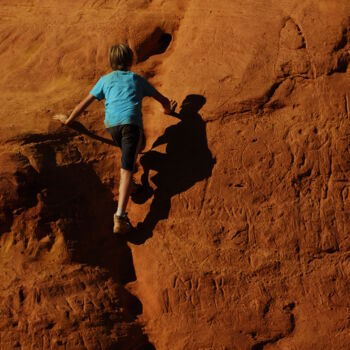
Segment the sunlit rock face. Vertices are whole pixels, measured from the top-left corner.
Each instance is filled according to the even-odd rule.
[[[349,307],[350,189],[349,118],[350,3],[346,0],[212,1],[203,0],[61,1],[1,1],[0,41],[1,88],[0,160],[0,349],[256,349],[346,349],[350,348]],[[62,126],[51,118],[56,113],[70,113],[76,104],[87,95],[100,76],[110,71],[107,58],[108,46],[126,41],[135,52],[134,72],[146,77],[161,93],[179,102],[174,116],[165,116],[155,101],[145,98],[143,109],[146,146],[139,159],[136,177],[144,186],[129,202],[128,213],[135,230],[126,237],[116,237],[112,232],[113,216],[117,205],[120,162],[120,150],[114,146],[103,126],[104,104],[95,101],[71,127]]]

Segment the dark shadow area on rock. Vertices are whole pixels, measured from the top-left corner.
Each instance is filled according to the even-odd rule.
[[[106,281],[110,276],[118,285],[123,285],[136,279],[131,249],[127,246],[126,241],[115,236],[112,231],[113,219],[113,214],[116,208],[116,204],[113,200],[113,194],[108,187],[103,184],[90,164],[79,163],[57,166],[53,147],[45,146],[45,154],[41,154],[45,160],[45,164],[39,178],[43,188],[39,195],[41,203],[41,207],[36,235],[38,239],[50,232],[53,224],[62,232],[71,261],[102,268],[101,275],[105,275]],[[142,304],[139,299],[124,288],[120,288],[120,300],[125,318],[123,321],[132,324],[131,337],[136,339],[139,345],[152,347],[137,320],[137,316],[142,313]],[[125,338],[125,346],[118,342],[120,349],[130,349]],[[129,339],[129,343],[133,341]]]
[[[27,208],[35,205],[37,201],[37,194],[40,190],[40,183],[38,180],[38,174],[30,164],[27,158],[17,152],[9,153],[3,152],[0,156],[2,166],[0,170],[0,234],[10,231],[12,226],[14,213],[18,214]]]
[[[159,221],[168,218],[172,197],[189,189],[196,183],[210,177],[215,163],[207,144],[206,125],[199,113],[199,111],[206,102],[205,96],[191,94],[187,96],[182,103],[179,114],[173,112],[172,116],[181,120],[176,124],[171,126],[166,129],[163,135],[158,138],[154,143],[151,150],[147,152],[141,157],[140,162],[143,168],[142,183],[145,192],[151,192],[151,187],[149,183],[149,174],[150,170],[154,170],[158,173],[150,179],[156,186],[150,210],[144,221],[138,225],[135,231],[128,236],[128,240],[135,244],[143,244],[148,238],[152,237],[153,231]],[[166,144],[166,154],[153,150],[154,148]],[[136,202],[142,202],[142,194],[147,200],[148,195],[140,193],[133,200]]]

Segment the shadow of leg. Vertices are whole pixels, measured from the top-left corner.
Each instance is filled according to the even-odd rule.
[[[139,245],[144,243],[148,239],[152,237],[154,228],[159,221],[167,218],[170,210],[170,196],[164,196],[164,193],[163,193],[157,189],[149,212],[143,222],[138,224],[134,232],[131,233],[127,238],[128,241],[134,244]]]

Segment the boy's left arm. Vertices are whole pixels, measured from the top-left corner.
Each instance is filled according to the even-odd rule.
[[[74,109],[70,115],[69,117],[63,114],[54,116],[54,119],[61,121],[63,124],[68,125],[86,109],[92,102],[96,99],[94,95],[88,94]]]
[[[170,100],[166,97],[156,90],[154,94],[150,97],[152,97],[160,103],[162,104],[164,111],[165,114],[169,114],[169,115],[173,114],[176,108],[177,104],[177,102],[173,100]]]

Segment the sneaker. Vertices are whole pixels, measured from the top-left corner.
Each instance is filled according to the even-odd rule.
[[[130,232],[132,228],[132,226],[127,215],[128,214],[126,214],[122,216],[117,216],[115,213],[114,215],[114,222],[113,233],[118,234],[126,234]]]

